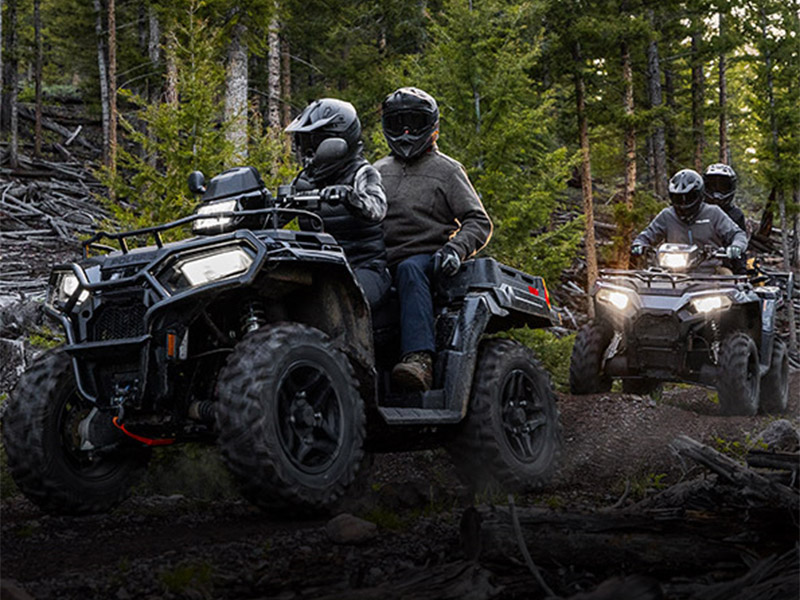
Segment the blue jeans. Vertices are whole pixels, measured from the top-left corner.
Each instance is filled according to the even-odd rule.
[[[401,352],[403,356],[412,352],[435,352],[434,322],[433,303],[431,291],[431,271],[432,263],[430,254],[420,254],[409,257],[396,266],[394,273],[395,284],[397,288],[400,304],[401,334]]]

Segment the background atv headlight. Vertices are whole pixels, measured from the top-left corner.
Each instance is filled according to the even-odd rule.
[[[50,296],[47,303],[52,306],[67,303],[79,287],[79,281],[76,275],[71,271],[60,271],[56,276],[53,286],[50,291]],[[89,297],[89,293],[86,289],[79,294],[78,303],[82,303]]]
[[[182,274],[192,287],[206,284],[246,272],[253,262],[253,258],[241,246],[227,249],[211,254],[205,254],[180,260],[175,266]]]
[[[683,252],[665,252],[658,255],[659,266],[663,268],[672,269],[682,269],[688,267],[689,263],[689,253]]]
[[[222,233],[234,220],[230,217],[215,217],[217,218],[199,219],[193,222],[192,229],[193,233]],[[235,211],[237,207],[237,202],[235,199],[201,205],[194,213],[198,215],[210,215]]]
[[[630,303],[630,295],[624,292],[610,289],[602,289],[598,291],[597,296],[598,300],[610,304],[619,310],[622,311],[626,309]]]
[[[707,313],[728,308],[733,303],[727,296],[721,295],[710,295],[701,297],[694,298],[690,301],[693,308],[697,313]]]

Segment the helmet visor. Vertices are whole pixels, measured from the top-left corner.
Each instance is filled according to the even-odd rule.
[[[384,129],[389,135],[398,136],[408,133],[415,135],[424,133],[429,129],[432,124],[432,114],[418,111],[398,111],[384,115],[383,120]]]
[[[677,208],[690,208],[697,203],[699,199],[697,190],[693,190],[683,193],[678,193],[672,192],[670,195],[671,203]]]
[[[708,194],[712,194],[717,193],[726,195],[734,191],[734,182],[731,177],[724,175],[707,175],[705,179],[705,189]]]
[[[317,148],[321,142],[331,136],[329,133],[321,132],[296,132],[293,137],[296,153],[302,158],[309,158],[313,156]]]

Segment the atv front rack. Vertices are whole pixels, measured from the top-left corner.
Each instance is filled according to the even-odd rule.
[[[673,289],[677,289],[678,285],[684,285],[693,282],[700,284],[708,284],[713,283],[726,284],[749,283],[750,279],[749,275],[719,275],[691,273],[672,273],[664,271],[639,270],[635,271],[618,269],[600,269],[599,275],[613,278],[634,279],[642,282],[651,288],[654,283],[670,283]]]
[[[273,207],[269,208],[238,211],[231,211],[209,214],[194,214],[165,224],[119,233],[100,231],[90,238],[82,243],[83,258],[88,258],[90,249],[101,250],[107,252],[116,251],[118,248],[98,243],[104,239],[115,240],[119,245],[119,249],[124,255],[130,251],[127,240],[132,237],[143,236],[151,236],[157,247],[162,248],[164,244],[162,237],[163,232],[180,227],[198,220],[204,220],[222,218],[232,218],[256,216],[265,216],[262,229],[278,229],[292,218],[300,216],[311,218],[315,223],[315,231],[320,232],[324,231],[323,219],[317,214],[306,210],[281,207]],[[280,217],[291,217],[286,221]]]

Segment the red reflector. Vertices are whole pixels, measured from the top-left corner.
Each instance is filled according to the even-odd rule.
[[[173,333],[167,333],[167,356],[171,358],[175,358],[176,342],[176,335]]]
[[[530,293],[538,297],[539,295],[539,290],[535,288],[532,286],[528,286],[528,289]]]

